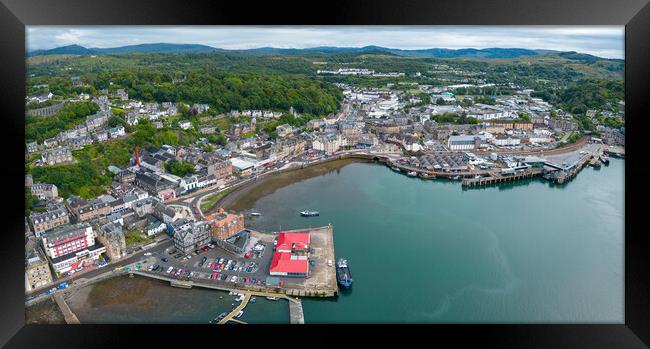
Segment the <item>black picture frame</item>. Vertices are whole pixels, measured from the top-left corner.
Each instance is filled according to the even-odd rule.
[[[567,0],[428,1],[331,1],[324,3],[296,2],[227,2],[206,0],[186,2],[166,0],[144,1],[113,0],[109,1],[69,0],[41,1],[33,0],[0,0],[0,99],[2,111],[2,128],[5,153],[1,174],[4,186],[3,239],[0,245],[0,260],[2,264],[2,322],[0,326],[0,342],[11,348],[50,347],[105,346],[122,347],[136,344],[136,338],[147,339],[147,345],[200,345],[204,339],[206,344],[222,346],[227,342],[238,343],[253,341],[253,345],[266,344],[264,335],[292,339],[269,339],[279,344],[297,344],[299,340],[320,344],[325,339],[336,341],[341,333],[379,342],[395,339],[403,343],[416,343],[417,338],[433,344],[449,341],[460,344],[492,345],[504,348],[644,348],[650,344],[650,247],[644,222],[647,172],[644,168],[642,150],[649,109],[650,6],[646,0],[609,1]],[[50,325],[24,325],[24,227],[22,203],[23,162],[24,129],[25,61],[25,25],[131,25],[135,24],[155,25],[197,25],[212,24],[319,25],[324,24],[355,25],[451,25],[625,25],[626,151],[625,182],[625,324],[451,325],[381,326],[304,326],[288,328],[281,326],[214,327],[179,325],[82,325],[72,326]]]

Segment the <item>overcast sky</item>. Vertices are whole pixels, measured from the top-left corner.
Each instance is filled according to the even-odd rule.
[[[370,45],[404,49],[447,48],[451,49],[500,47],[505,48],[545,49],[586,53],[607,58],[624,58],[624,26],[410,26],[238,26],[29,26],[27,32],[27,50],[46,49],[75,44],[90,48],[103,48],[148,43],[172,43],[201,44],[224,49],[242,49],[264,47],[291,48],[301,48],[321,46],[360,47]]]

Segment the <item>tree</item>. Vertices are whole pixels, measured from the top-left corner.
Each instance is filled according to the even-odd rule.
[[[182,177],[186,176],[195,172],[194,165],[188,162],[183,161],[179,161],[175,159],[171,159],[170,161],[165,164],[166,171],[177,176]]]

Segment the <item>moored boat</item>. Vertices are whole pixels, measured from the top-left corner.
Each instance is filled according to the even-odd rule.
[[[314,211],[306,210],[300,212],[301,216],[308,217],[319,216],[319,212],[318,211]]]
[[[347,260],[342,258],[337,261],[336,267],[336,271],[337,281],[341,287],[346,289],[351,288],[353,281],[350,270],[347,264]]]
[[[413,171],[411,171],[407,173],[407,175],[413,177],[417,176],[417,172]]]

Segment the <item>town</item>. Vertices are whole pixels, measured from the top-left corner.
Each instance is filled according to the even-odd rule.
[[[598,109],[586,109],[579,115],[560,108],[538,96],[529,86],[490,80],[484,72],[434,64],[427,71],[379,72],[367,67],[350,68],[348,63],[313,62],[315,76],[331,79],[342,96],[338,110],[319,117],[293,108],[216,111],[210,103],[158,102],[129,97],[128,88],[113,80],[103,89],[90,88],[91,82],[74,74],[66,83],[81,92],[70,98],[53,94],[47,83],[31,86],[40,93],[26,97],[27,117],[37,123],[64,115],[71,115],[58,132],[27,139],[25,156],[27,171],[25,183],[29,213],[25,217],[27,303],[32,303],[64,291],[69,287],[116,275],[136,274],[168,281],[175,287],[203,287],[245,293],[247,303],[251,296],[286,297],[293,303],[298,296],[330,297],[338,295],[332,226],[275,232],[257,232],[247,226],[245,214],[225,211],[218,202],[236,188],[277,173],[349,157],[381,162],[396,172],[423,179],[460,181],[459,188],[468,189],[538,176],[557,184],[567,183],[585,164],[595,167],[609,164],[608,156],[624,157],[624,101],[606,102]],[[101,173],[111,184],[88,184],[74,193],[72,189],[38,179],[45,177],[61,180],[60,176],[49,176],[47,170],[94,163],[114,146],[121,163],[102,163]],[[232,314],[223,314],[216,322],[230,321],[245,305]],[[156,144],[132,141],[155,135]],[[172,85],[185,83],[186,75],[173,79]]]

